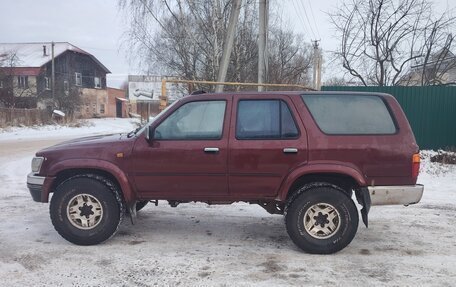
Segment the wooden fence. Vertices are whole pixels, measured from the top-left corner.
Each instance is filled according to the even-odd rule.
[[[4,108],[0,108],[0,127],[14,126],[18,126],[22,125],[29,126],[43,124],[50,122],[51,118],[49,111],[45,110],[35,109],[24,109]]]

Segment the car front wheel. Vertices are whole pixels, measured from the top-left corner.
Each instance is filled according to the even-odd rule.
[[[62,237],[71,242],[78,245],[92,245],[100,243],[108,239],[115,234],[121,221],[124,208],[117,189],[115,185],[105,178],[95,175],[77,175],[61,183],[57,188],[51,200],[50,209],[51,220],[56,230]]]

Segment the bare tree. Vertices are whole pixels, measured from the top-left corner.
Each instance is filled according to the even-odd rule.
[[[448,40],[448,36],[454,27],[455,19],[448,11],[436,16],[432,9],[432,3],[427,0],[352,0],[348,2],[344,2],[336,11],[329,13],[337,34],[341,41],[336,56],[341,60],[343,68],[353,77],[357,79],[364,85],[410,85],[417,78],[411,75],[414,66],[422,70],[421,84],[432,84],[434,80],[429,78],[430,73],[425,72],[431,63],[438,66],[444,58],[431,59],[442,51],[449,51],[453,42]]]
[[[36,98],[34,96],[36,92],[36,82],[30,83],[27,81],[23,86],[19,86],[18,81],[14,73],[14,69],[20,61],[16,51],[6,51],[0,54],[0,80],[1,84],[0,91],[0,105],[9,108],[17,108],[30,107],[36,105]]]
[[[129,0],[119,0],[120,8],[127,13],[130,23],[126,36],[131,50],[135,51],[134,55],[140,55],[141,61],[146,70],[151,73],[169,74],[192,80],[216,80],[232,3],[230,0],[168,1],[144,0],[137,1]],[[285,31],[280,25],[270,27],[270,55],[269,82],[307,84],[310,61],[309,45],[304,43],[300,37],[289,31]],[[227,81],[246,82],[256,82],[257,78],[258,54],[257,42],[258,34],[258,8],[255,0],[244,0],[242,6],[227,76]]]

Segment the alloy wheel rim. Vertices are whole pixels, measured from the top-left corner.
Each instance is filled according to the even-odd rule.
[[[304,227],[307,233],[311,236],[318,239],[326,239],[330,237],[334,234],[339,230],[341,224],[340,215],[336,208],[330,204],[326,203],[317,203],[308,208],[305,214],[303,219]]]
[[[72,225],[79,229],[86,230],[92,229],[96,227],[101,221],[103,217],[103,209],[101,204],[99,200],[93,196],[88,194],[79,194],[71,198],[67,206],[67,217]]]

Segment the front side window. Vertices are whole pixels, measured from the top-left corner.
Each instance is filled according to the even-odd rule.
[[[82,75],[81,73],[77,73],[76,71],[75,76],[75,85],[78,86],[82,86]]]
[[[396,133],[396,127],[393,119],[385,103],[379,96],[371,95],[352,95],[343,94],[339,95],[302,95],[303,99],[320,129],[326,134],[343,135],[392,134]]]
[[[219,139],[222,137],[223,125],[226,103],[225,101],[198,101],[196,102],[191,102],[183,105],[166,118],[155,130],[154,138],[166,140],[204,140]]]
[[[240,100],[238,106],[236,129],[236,139],[282,139],[297,138],[299,134],[297,127],[287,104],[281,100]]]

